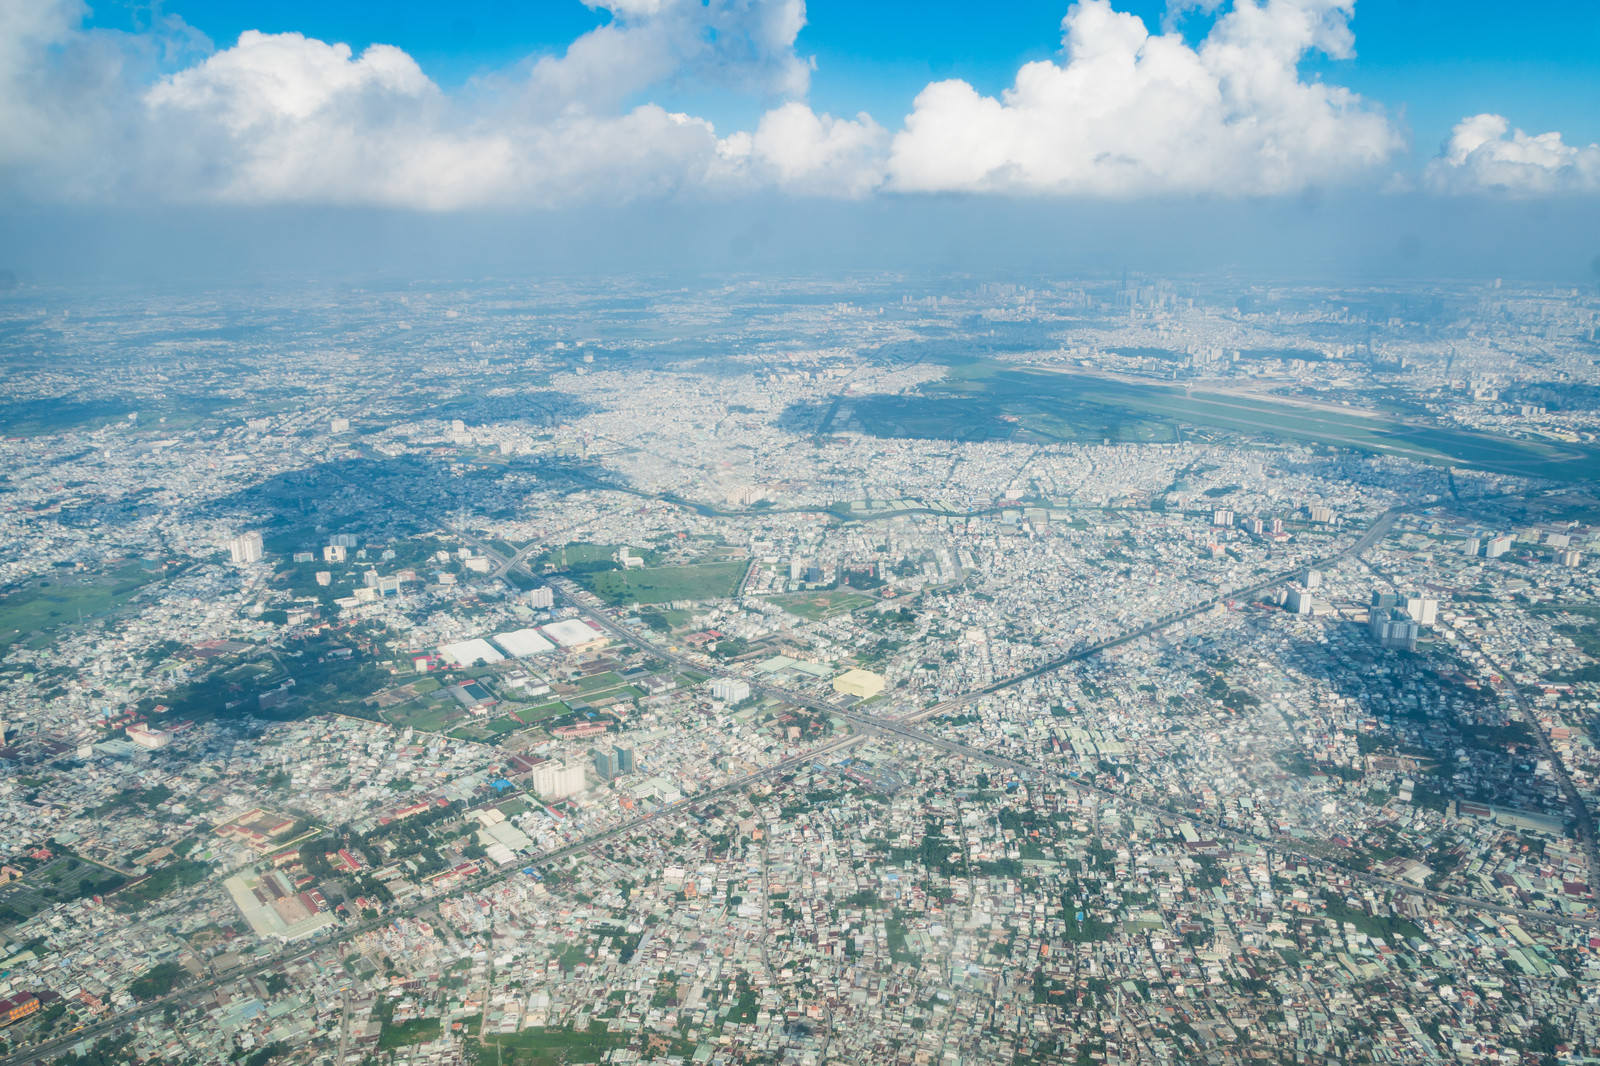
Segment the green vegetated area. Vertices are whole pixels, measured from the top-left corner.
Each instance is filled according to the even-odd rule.
[[[1588,480],[1600,463],[1600,449],[1589,446],[1528,441],[1390,417],[1377,417],[1206,392],[1186,392],[1183,387],[1122,381],[1093,375],[1021,369],[983,360],[954,365],[946,378],[911,394],[846,399],[854,421],[866,432],[879,436],[965,440],[997,440],[1025,434],[1051,440],[1147,442],[1169,442],[1179,439],[1186,426],[1350,448],[1506,473],[1571,481]],[[814,408],[791,408],[784,420],[807,430],[818,422]]]
[[[28,872],[25,877],[0,889],[0,927],[13,926],[57,904],[112,892],[126,883],[127,878],[115,871],[74,855],[68,854],[59,856]]]
[[[0,436],[35,436],[62,432],[84,426],[126,421],[129,414],[138,414],[138,419],[129,424],[145,427],[158,426],[164,430],[184,428],[197,424],[213,413],[234,402],[222,397],[198,394],[183,394],[159,398],[127,396],[79,400],[55,398],[15,401],[0,404]]]
[[[814,593],[802,593],[786,595],[773,598],[783,609],[802,618],[813,621],[838,616],[878,602],[875,598],[867,594],[846,590],[833,590]]]
[[[611,1050],[629,1045],[630,1037],[624,1033],[609,1033],[601,1023],[594,1022],[585,1030],[562,1028],[526,1029],[516,1033],[486,1037],[485,1047],[494,1046],[497,1050],[497,1061],[506,1066],[555,1066],[570,1062],[600,1062]]]
[[[161,570],[149,571],[142,562],[130,561],[105,573],[96,575],[54,574],[33,581],[0,595],[0,657],[15,643],[32,642],[38,647],[49,641],[49,634],[60,627],[109,613],[126,602],[142,588],[161,575]]]
[[[441,1021],[437,1018],[430,1017],[413,1019],[403,1022],[386,1022],[382,1028],[379,1040],[379,1050],[391,1050],[438,1039],[441,1031]]]
[[[178,963],[164,962],[158,964],[129,984],[128,992],[136,999],[145,1000],[159,998],[174,990],[187,975]]]
[[[364,633],[353,630],[347,633],[354,643],[325,635],[288,641],[268,656],[258,648],[216,659],[208,673],[162,697],[171,721],[200,721],[249,715],[259,719],[289,721],[324,713],[339,713],[369,718],[376,714],[367,699],[393,683],[390,674],[378,664]],[[147,698],[138,709],[152,714],[155,701]]]
[[[209,875],[210,867],[204,862],[182,860],[156,869],[143,880],[133,883],[112,897],[112,902],[118,909],[126,911],[137,911],[177,889],[202,882]]]
[[[735,593],[748,565],[742,560],[628,570],[608,570],[576,574],[577,579],[608,604],[615,605],[636,603],[651,604],[685,600],[700,600],[730,596]]]

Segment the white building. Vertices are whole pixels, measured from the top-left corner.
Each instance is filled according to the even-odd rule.
[[[533,790],[543,799],[554,801],[573,795],[584,790],[586,783],[585,772],[582,764],[570,765],[553,761],[541,764],[532,771],[531,782]]]
[[[231,563],[246,564],[259,561],[263,554],[263,540],[260,532],[250,531],[231,538],[228,543]]]
[[[748,699],[752,693],[748,682],[735,678],[716,678],[711,683],[711,690],[713,697],[729,704],[736,704]]]
[[[1405,610],[1407,615],[1419,625],[1432,625],[1436,623],[1438,605],[1437,600],[1431,598],[1419,596],[1409,596],[1405,602]]]

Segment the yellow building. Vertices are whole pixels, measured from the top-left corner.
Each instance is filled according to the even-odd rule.
[[[864,700],[877,695],[882,692],[885,686],[885,679],[879,674],[861,669],[853,669],[833,679],[833,687],[836,692],[857,697]]]

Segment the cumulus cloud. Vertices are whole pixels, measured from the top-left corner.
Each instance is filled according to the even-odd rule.
[[[55,198],[94,198],[123,183],[142,146],[130,112],[139,94],[163,62],[182,62],[209,48],[209,43],[175,16],[160,17],[144,34],[82,29],[88,10],[82,0],[0,0],[0,194],[46,190]]]
[[[773,184],[793,192],[853,196],[865,196],[881,184],[889,133],[863,112],[852,120],[817,114],[802,102],[792,101],[763,115],[753,134],[738,133],[723,141],[722,151],[729,158],[746,164],[752,179],[763,184]]]
[[[805,19],[803,0],[607,0],[612,19],[553,54],[483,79],[461,94],[444,93],[403,50],[379,43],[362,51],[293,33],[245,32],[232,46],[172,62],[174,51],[154,35],[107,34],[82,28],[87,10],[79,0],[0,0],[0,177],[12,191],[41,198],[194,200],[233,203],[337,203],[445,209],[485,205],[538,206],[588,199],[625,199],[684,190],[741,188],[758,180],[830,194],[835,174],[853,192],[861,185],[852,161],[878,127],[813,114],[800,100],[808,90],[811,62],[794,49]],[[652,90],[717,85],[782,102],[754,134],[720,138],[710,123],[648,102]],[[785,129],[802,139],[791,146],[773,141]]]
[[[1433,189],[1449,192],[1496,191],[1519,195],[1600,191],[1600,143],[1585,146],[1567,145],[1559,131],[1530,135],[1512,127],[1505,117],[1495,114],[1480,114],[1465,118],[1456,125],[1441,152],[1427,167],[1426,180]]]
[[[676,81],[710,84],[785,98],[802,98],[808,91],[812,61],[795,52],[794,43],[805,23],[805,0],[608,0],[588,6],[611,10],[613,21],[579,37],[561,55],[542,57],[533,63],[519,102],[537,111],[576,109],[592,112],[619,109],[636,94],[660,84]]]
[[[1065,10],[1060,60],[1023,65],[1010,89],[993,98],[956,79],[926,85],[896,134],[863,113],[848,117],[818,113],[806,102],[814,63],[795,44],[806,20],[804,0],[583,0],[610,18],[563,49],[478,78],[461,91],[445,91],[402,49],[379,43],[362,50],[293,33],[248,32],[220,51],[172,16],[137,34],[87,29],[84,0],[0,0],[0,194],[37,200],[359,204],[439,210],[486,206],[537,206],[775,188],[801,195],[861,197],[881,192],[990,191],[1105,197],[1174,193],[1279,194],[1371,176],[1401,147],[1402,137],[1383,112],[1346,89],[1301,77],[1299,64],[1313,51],[1340,59],[1353,53],[1352,0],[1169,0],[1164,33],[1102,0],[1078,0]],[[1503,188],[1528,193],[1600,188],[1600,148],[1567,146],[1556,133],[1529,137],[1494,115],[1465,119],[1425,175],[1439,189]],[[730,132],[652,101],[710,87],[759,100],[767,109],[749,130]],[[1203,39],[1192,45],[1171,28],[1195,12],[1210,21]]]
[[[928,191],[1010,191],[1117,196],[1178,192],[1273,195],[1363,174],[1393,155],[1403,140],[1386,116],[1346,89],[1300,78],[1298,62],[1314,49],[1337,59],[1352,55],[1351,17],[1354,0],[1237,0],[1195,48],[1175,34],[1151,34],[1140,17],[1116,11],[1107,0],[1079,0],[1063,18],[1063,61],[1026,63],[1000,98],[984,96],[961,79],[933,83],[923,90],[893,143],[888,172],[892,188]]]
[[[707,121],[632,101],[648,89],[678,79],[737,86],[749,92],[787,97],[807,91],[810,63],[793,50],[804,16],[803,0],[615,0],[612,21],[580,37],[561,54],[539,58],[520,71],[484,80],[466,103],[443,93],[405,52],[378,44],[355,56],[348,47],[290,34],[245,33],[234,46],[160,81],[144,97],[149,120],[176,149],[163,157],[164,186],[227,202],[349,202],[445,209],[486,204],[547,205],[577,199],[628,198],[685,188],[738,184],[755,154],[728,150]]]

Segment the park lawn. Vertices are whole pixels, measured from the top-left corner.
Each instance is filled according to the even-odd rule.
[[[121,890],[111,897],[111,901],[117,909],[125,911],[136,911],[180,887],[196,884],[206,879],[210,872],[209,864],[201,862],[185,860],[155,869],[148,877]]]
[[[733,596],[749,564],[742,561],[616,571],[605,571],[578,575],[578,579],[603,600],[612,605],[640,603],[649,604],[677,601],[693,601]]]
[[[587,693],[619,686],[623,683],[622,676],[614,671],[606,671],[581,678],[576,684],[580,692]]]
[[[389,1050],[430,1041],[439,1038],[441,1026],[439,1018],[416,1018],[405,1022],[385,1024],[379,1038],[379,1050]]]
[[[641,619],[654,628],[670,632],[685,627],[693,621],[693,612],[681,609],[667,608],[657,608],[649,611],[641,612]]]
[[[490,1036],[484,1040],[485,1047],[492,1044],[498,1047],[498,1059],[502,1066],[554,1066],[569,1062],[601,1062],[608,1051],[629,1044],[629,1034],[608,1032],[600,1023],[592,1023],[587,1032],[568,1029],[526,1029],[516,1033]]]
[[[571,567],[589,567],[613,563],[618,549],[615,545],[604,545],[585,542],[576,542],[548,552],[538,560],[538,565],[552,565],[558,570],[565,570]]]
[[[32,582],[0,599],[0,657],[14,644],[26,641],[36,647],[48,642],[47,633],[59,627],[109,613],[128,601],[141,589],[161,575],[146,570],[139,562],[129,562],[106,574],[90,577],[78,575],[55,576]]]
[[[88,859],[69,853],[65,853],[0,890],[0,927],[15,925],[56,904],[96,895],[106,895],[121,887],[128,880],[125,876]]]
[[[443,732],[463,715],[460,709],[452,705],[435,704],[396,713],[392,711],[387,715],[393,723],[403,727],[408,726],[417,730],[429,732]]]
[[[863,593],[847,590],[834,590],[825,592],[797,594],[773,598],[784,610],[808,620],[817,621],[847,613],[878,602],[874,597]]]
[[[555,701],[524,710],[518,709],[518,715],[530,723],[570,713],[571,709],[565,702]]]

